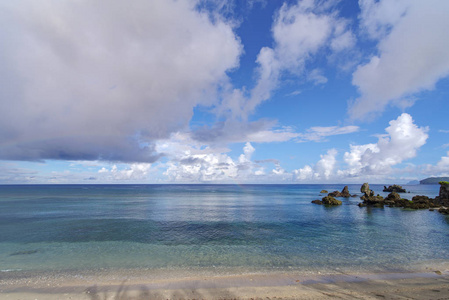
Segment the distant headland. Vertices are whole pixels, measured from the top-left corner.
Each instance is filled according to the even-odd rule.
[[[442,181],[449,181],[449,177],[430,177],[419,181],[420,184],[437,184]]]

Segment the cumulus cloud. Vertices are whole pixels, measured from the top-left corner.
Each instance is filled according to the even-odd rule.
[[[337,161],[336,158],[337,153],[338,153],[336,149],[329,149],[325,155],[320,155],[320,160],[313,166],[307,165],[302,168],[293,171],[294,179],[301,181],[310,181],[327,180],[331,178]]]
[[[176,156],[167,163],[167,168],[164,174],[168,177],[170,181],[181,182],[221,182],[248,181],[264,174],[263,168],[252,161],[251,157],[255,150],[251,143],[246,143],[243,149],[243,153],[235,160],[226,154],[222,153],[199,153],[193,154],[189,151],[186,151],[181,155]]]
[[[306,133],[299,134],[299,142],[312,141],[318,142],[323,141],[326,137],[330,136],[337,135],[347,134],[359,131],[359,126],[349,125],[351,126],[342,126],[344,127],[334,126],[322,127],[320,126],[312,127],[306,130]]]
[[[220,113],[227,113],[236,118],[246,119],[248,114],[252,113],[257,106],[271,97],[273,91],[279,86],[281,78],[285,74],[301,77],[305,75],[306,79],[316,84],[322,84],[327,82],[327,78],[317,68],[307,72],[306,63],[314,58],[321,50],[330,48],[335,53],[354,46],[355,39],[347,25],[345,19],[339,17],[333,9],[334,1],[322,1],[308,0],[306,1],[299,1],[295,4],[291,5],[284,3],[276,15],[272,27],[272,33],[274,41],[273,47],[263,47],[258,54],[256,61],[258,65],[256,85],[249,91],[245,89],[230,89],[223,99]]]
[[[248,142],[244,143],[242,152],[239,156],[234,158],[227,154],[230,150],[226,148],[215,147],[211,147],[191,138],[188,133],[179,133],[173,134],[170,139],[158,141],[157,146],[158,151],[165,153],[169,160],[164,163],[159,163],[159,168],[165,170],[163,174],[169,182],[199,183],[204,182],[217,182],[224,183],[243,182],[247,183],[276,182],[291,180],[291,175],[282,168],[279,161],[274,159],[257,160],[253,160],[253,155],[256,150],[254,146]],[[275,165],[270,171],[270,165]]]
[[[102,167],[98,172],[101,176],[101,179],[109,181],[114,180],[118,181],[137,180],[142,180],[146,179],[149,171],[152,165],[148,163],[134,163],[121,168],[114,164],[111,168]]]
[[[391,171],[391,167],[397,165],[405,160],[415,157],[418,149],[425,144],[428,137],[428,127],[419,127],[414,123],[412,117],[408,114],[404,113],[395,120],[390,121],[390,126],[385,129],[387,134],[379,137],[377,144],[355,145],[351,145],[350,151],[345,153],[344,158],[349,167],[346,171],[349,175],[380,174],[387,174]]]
[[[427,164],[422,166],[420,166],[417,168],[415,168],[415,171],[418,170],[422,173],[427,175],[430,176],[438,176],[436,177],[443,176],[449,176],[449,150],[446,154],[446,156],[442,156],[440,160],[438,161],[436,165]]]
[[[403,113],[395,120],[389,121],[389,126],[385,129],[386,134],[379,136],[377,143],[372,143],[360,145],[350,145],[350,151],[344,152],[343,159],[346,168],[336,169],[336,157],[337,151],[334,149],[329,150],[327,154],[322,156],[318,163],[314,166],[307,165],[303,168],[294,171],[295,178],[298,180],[308,180],[329,179],[338,180],[352,178],[372,176],[384,176],[393,173],[393,167],[409,159],[415,157],[419,148],[425,144],[428,137],[428,127],[419,127],[414,123],[412,118],[409,114]],[[446,161],[442,159],[442,162],[438,164],[444,167]]]
[[[409,1],[402,0],[388,1],[360,0],[362,29],[372,38],[378,40],[378,54],[374,55],[366,64],[359,65],[353,75],[352,83],[358,88],[360,95],[349,108],[349,115],[355,119],[363,119],[369,114],[382,112],[388,104],[403,106],[404,102],[409,106],[414,100],[411,95],[421,91],[433,89],[436,83],[449,74],[449,36],[446,31],[449,26],[449,2],[436,0],[426,1],[415,0]]]
[[[2,45],[0,77],[2,84],[0,91],[0,159],[25,160],[59,159],[80,160],[100,160],[153,162],[161,156],[155,152],[154,140],[168,137],[172,133],[187,126],[196,105],[213,105],[217,86],[227,81],[226,72],[238,66],[238,59],[243,49],[230,24],[216,16],[212,22],[207,13],[196,10],[195,1],[183,0],[178,1],[166,0],[125,2],[121,1],[38,1],[25,0],[21,1],[4,1],[0,3],[0,41]]]

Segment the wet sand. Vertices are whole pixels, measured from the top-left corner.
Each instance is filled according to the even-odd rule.
[[[19,277],[13,274],[0,274],[0,299],[50,299],[96,300],[155,299],[322,299],[331,298],[354,299],[449,299],[449,269],[434,270],[429,268],[422,272],[379,273],[359,274],[304,274],[292,272],[285,272],[261,274],[227,275],[218,275],[208,274],[189,276],[166,272],[162,275],[152,273],[146,276],[144,271],[126,275],[105,272],[96,275],[90,274],[63,276],[54,275],[28,276],[21,273]]]

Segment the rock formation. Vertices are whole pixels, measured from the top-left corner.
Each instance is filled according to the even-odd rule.
[[[449,215],[449,208],[445,208],[443,207],[439,209],[438,212],[443,213],[441,214]]]
[[[366,206],[383,207],[384,205],[384,199],[383,197],[378,195],[377,196],[371,195],[373,196],[367,196],[365,195],[360,198],[363,200],[363,205],[358,205],[361,206]]]
[[[399,194],[395,192],[392,192],[385,198],[384,203],[386,205],[395,206],[396,203],[401,200],[401,198]]]
[[[321,200],[315,200],[311,201],[311,203],[321,205],[323,204]]]
[[[369,189],[369,185],[368,183],[364,183],[361,187],[361,192],[365,194],[360,198],[363,200],[363,203],[359,203],[359,207],[368,206],[383,207],[384,205],[384,199],[381,195],[374,196],[374,191],[373,191]]]
[[[370,190],[369,188],[369,184],[367,183],[363,183],[363,185],[361,187],[361,193],[368,194]]]
[[[334,197],[330,196],[326,196],[322,198],[322,203],[325,205],[342,205],[342,201],[336,200]]]
[[[398,193],[394,191],[392,192],[384,199],[380,195],[375,196],[373,191],[369,189],[369,185],[366,183],[364,183],[360,190],[364,192],[364,195],[361,197],[364,203],[359,203],[360,208],[366,206],[382,207],[387,204],[390,207],[399,207],[411,209],[430,209],[439,208],[438,212],[445,214],[449,214],[449,182],[440,182],[440,190],[439,195],[435,198],[430,198],[426,196],[418,195],[413,197],[412,200],[402,199]]]
[[[345,198],[351,197],[351,194],[349,192],[348,186],[345,186],[341,192],[337,191],[332,192],[328,194],[328,196],[335,197],[347,197]]]
[[[325,194],[329,193],[328,192],[328,191],[323,189],[323,190],[320,191],[320,193]]]
[[[439,198],[442,199],[449,199],[449,182],[445,181],[442,181],[438,183],[440,183]]]
[[[388,187],[388,189],[385,185],[384,188],[383,192],[391,192],[402,193],[406,193],[406,190],[402,188],[402,186],[394,184],[394,185]]]

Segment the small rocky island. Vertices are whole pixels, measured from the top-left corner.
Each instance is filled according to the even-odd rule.
[[[425,196],[418,195],[413,197],[412,200],[402,199],[397,192],[393,191],[384,199],[383,197],[379,195],[375,196],[373,191],[369,189],[369,183],[364,183],[361,188],[361,192],[365,194],[361,198],[364,202],[357,204],[361,207],[369,206],[376,207],[383,207],[386,205],[390,207],[399,207],[413,209],[427,209],[434,210],[436,207],[440,213],[449,214],[449,182],[444,181],[440,182],[440,187],[439,196],[432,198]]]
[[[391,192],[402,193],[406,193],[406,190],[399,185],[394,184],[394,185],[388,187],[388,189],[385,185],[383,191],[384,192]]]
[[[374,191],[370,189],[369,184],[365,183],[362,185],[360,190],[363,195],[359,198],[364,201],[358,204],[359,207],[382,207],[386,206],[391,207],[399,207],[411,209],[425,209],[434,210],[437,208],[440,213],[449,214],[449,182],[445,181],[441,181],[440,184],[439,196],[432,198],[426,196],[418,195],[413,197],[412,200],[403,199],[398,193],[406,193],[405,189],[398,185],[389,186],[389,189],[384,185],[384,191],[391,191],[386,198],[379,195],[375,195]],[[342,191],[335,191],[330,193],[321,200],[313,200],[312,203],[320,205],[333,206],[342,205],[342,201],[335,199],[335,197],[341,197],[345,198],[357,196],[358,195],[351,195],[349,192],[348,186],[345,186]],[[321,193],[328,192],[323,190],[322,189]]]
[[[342,205],[342,201],[335,199],[335,197],[342,197],[346,198],[355,196],[357,195],[351,195],[349,192],[348,186],[345,186],[341,192],[339,191],[335,191],[330,193],[326,196],[321,199],[323,200],[313,200],[312,203],[322,205],[327,205],[331,206],[338,205]],[[323,190],[319,193],[327,193],[327,190]]]

